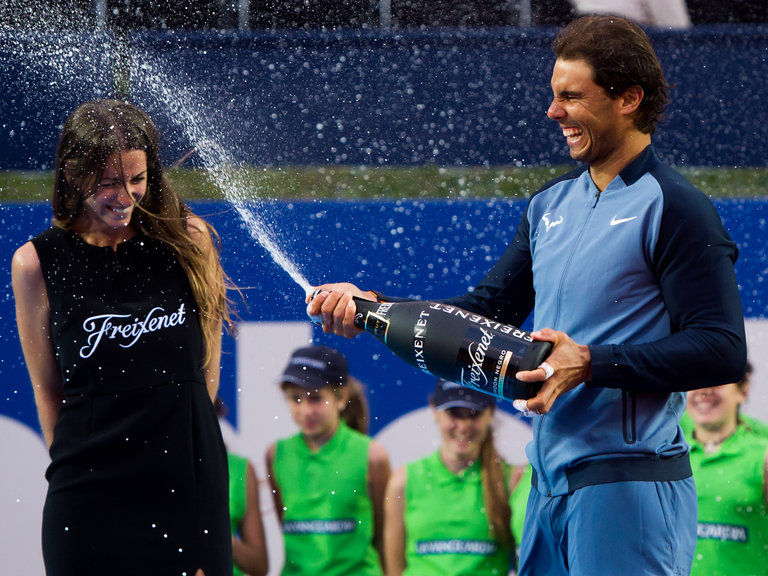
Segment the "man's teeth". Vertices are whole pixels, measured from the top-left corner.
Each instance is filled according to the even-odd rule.
[[[575,128],[564,128],[562,132],[563,132],[563,135],[567,138],[575,138],[579,137],[582,133],[582,130]]]

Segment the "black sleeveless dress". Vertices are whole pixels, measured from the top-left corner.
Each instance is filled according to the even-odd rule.
[[[214,409],[206,389],[202,367],[203,349],[199,319],[186,275],[168,246],[140,233],[117,248],[91,246],[74,233],[52,227],[32,240],[41,263],[52,314],[51,333],[67,396],[55,428],[47,477],[49,486],[43,514],[43,550],[47,576],[120,575],[194,576],[199,567],[208,576],[232,576],[226,453]]]

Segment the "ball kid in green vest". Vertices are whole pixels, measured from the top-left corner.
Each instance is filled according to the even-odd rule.
[[[367,407],[360,383],[349,374],[346,358],[337,350],[324,346],[309,346],[294,351],[279,380],[289,411],[300,431],[294,436],[279,440],[267,450],[267,468],[276,509],[282,529],[286,557],[281,575],[380,576],[383,572],[380,550],[383,521],[383,498],[390,471],[389,459],[384,448],[367,436]]]

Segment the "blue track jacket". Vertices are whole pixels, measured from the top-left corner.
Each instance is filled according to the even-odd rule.
[[[531,197],[511,245],[475,290],[447,302],[519,327],[533,309],[535,328],[548,327],[565,332],[578,343],[590,345],[593,378],[557,399],[548,415],[534,417],[534,437],[526,452],[535,470],[534,485],[544,495],[564,495],[582,486],[626,480],[674,480],[689,477],[688,447],[678,424],[685,407],[685,390],[736,382],[745,372],[746,348],[742,310],[733,266],[738,254],[710,200],[674,170],[660,162],[651,145],[600,193],[585,166],[547,184]]]

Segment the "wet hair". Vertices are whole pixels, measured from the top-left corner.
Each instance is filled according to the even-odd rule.
[[[635,115],[635,126],[643,133],[652,134],[667,104],[669,87],[665,81],[661,65],[647,35],[638,25],[617,16],[586,16],[575,20],[558,33],[553,43],[553,49],[557,59],[570,60],[584,60],[592,67],[594,83],[607,91],[611,98],[616,98],[634,85],[639,85],[643,90],[644,95]]]
[[[212,359],[222,322],[233,332],[234,326],[230,313],[230,302],[227,296],[228,280],[221,267],[218,255],[220,244],[218,235],[212,226],[203,220],[215,243],[217,254],[212,258],[195,243],[187,227],[187,218],[194,215],[175,192],[164,174],[159,155],[159,132],[147,114],[134,105],[118,100],[99,100],[82,103],[66,120],[57,146],[52,204],[55,225],[66,230],[75,227],[86,199],[94,194],[109,158],[116,154],[137,150],[146,152],[147,168],[147,192],[137,204],[131,222],[142,232],[167,244],[175,253],[188,278],[200,316],[205,354],[202,366],[207,366]]]
[[[504,472],[501,457],[496,450],[493,435],[493,430],[490,426],[481,446],[480,454],[482,473],[482,480],[483,494],[487,517],[499,542],[504,545],[514,545],[514,537],[511,531],[510,523],[511,517],[511,509],[509,501],[509,488],[507,476]]]
[[[347,402],[343,410],[341,411],[340,416],[350,428],[364,434],[368,434],[370,420],[368,405],[365,397],[364,388],[361,382],[349,374],[345,386],[334,386],[333,390],[335,394],[339,394],[342,388],[346,388]]]

